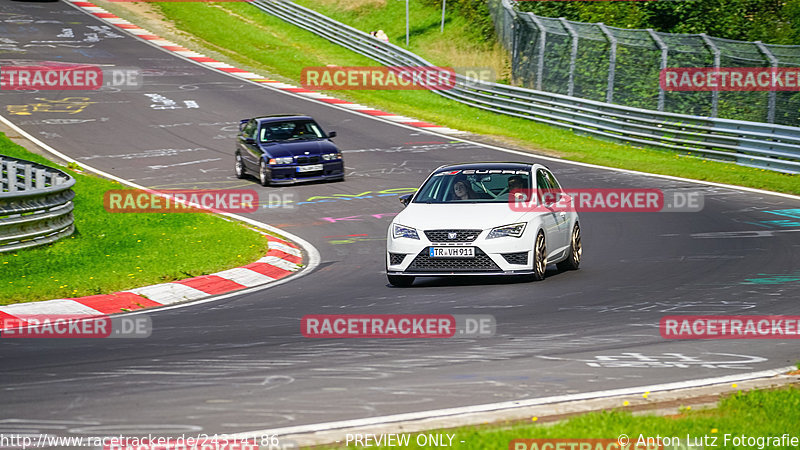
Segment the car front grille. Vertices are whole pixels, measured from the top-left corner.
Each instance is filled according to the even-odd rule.
[[[397,265],[402,263],[406,256],[406,254],[398,253],[391,253],[390,251],[389,256],[391,266],[392,265]]]
[[[510,264],[527,265],[528,263],[528,252],[527,251],[523,252],[511,253],[502,254],[503,258]]]
[[[481,230],[465,229],[444,229],[442,230],[428,230],[424,231],[425,235],[431,242],[440,243],[456,243],[473,242],[481,232]]]
[[[321,157],[317,156],[296,156],[295,160],[297,164],[314,164],[319,162]]]
[[[406,270],[410,272],[499,272],[503,271],[494,263],[491,258],[478,248],[475,249],[475,258],[430,258],[428,248],[426,248],[418,254]]]

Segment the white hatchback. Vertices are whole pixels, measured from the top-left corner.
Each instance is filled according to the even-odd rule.
[[[536,280],[544,279],[547,264],[556,263],[561,270],[578,269],[582,253],[580,228],[577,212],[557,207],[566,196],[551,171],[541,164],[511,163],[466,163],[439,167],[433,172],[415,194],[400,197],[406,208],[394,218],[388,230],[386,262],[388,281],[395,286],[410,286],[416,277],[460,275],[524,275]]]

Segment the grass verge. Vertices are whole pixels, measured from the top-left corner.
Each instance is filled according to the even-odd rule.
[[[268,241],[260,234],[238,223],[207,214],[187,213],[160,214],[108,213],[103,206],[104,191],[125,188],[118,183],[59,166],[19,146],[0,133],[0,154],[33,161],[64,170],[76,178],[74,208],[76,230],[73,235],[49,245],[0,254],[0,305],[56,298],[66,298],[110,293],[131,288],[203,275],[246,264],[264,256]]]
[[[800,194],[800,186],[797,176],[702,159],[659,150],[622,145],[577,135],[568,130],[543,125],[527,120],[487,112],[451,101],[426,91],[335,91],[332,95],[396,113],[487,136],[506,145],[588,163],[796,194]],[[151,22],[145,25],[161,24],[154,31],[190,47],[196,48],[227,62],[299,83],[302,67],[335,64],[346,66],[376,65],[373,61],[265,13],[246,3],[164,2],[147,4],[162,16],[156,20],[151,11],[145,18]],[[141,23],[143,15],[126,4],[98,1],[103,6],[122,16]],[[441,38],[444,42],[470,37],[469,31],[458,32],[458,27],[470,27],[466,21],[453,21]],[[389,15],[377,6],[368,14],[379,15],[385,24]],[[412,21],[417,8],[433,8],[413,2]],[[383,28],[391,30],[395,26],[387,23]],[[437,59],[437,63],[448,62]]]
[[[518,439],[608,439],[614,442],[623,434],[627,435],[631,444],[661,437],[661,444],[665,443],[664,437],[681,439],[682,446],[652,446],[629,447],[633,449],[733,449],[748,448],[757,449],[798,448],[798,443],[786,445],[765,440],[769,437],[779,437],[785,434],[800,439],[796,432],[800,417],[800,389],[791,387],[777,390],[756,390],[745,393],[740,392],[720,400],[715,408],[696,410],[686,407],[682,408],[675,414],[666,416],[644,415],[634,415],[630,412],[621,410],[590,413],[552,424],[538,424],[535,417],[525,423],[462,428],[428,432],[424,434],[455,433],[453,449],[508,449],[510,441]],[[417,446],[415,435],[410,438],[411,445],[403,448],[440,448],[435,446]],[[742,436],[762,440],[758,441],[741,441]],[[350,447],[324,447],[329,448],[354,448]],[[377,446],[373,448],[392,448]]]
[[[447,3],[444,31],[441,31],[441,2],[434,0],[418,0],[409,2],[409,46],[405,48],[405,2],[388,0],[292,0],[297,4],[316,11],[360,30],[368,32],[382,29],[389,36],[389,41],[421,56],[436,65],[456,68],[471,67],[479,67],[492,69],[495,75],[495,81],[507,83],[510,76],[510,60],[508,54],[493,36],[493,27],[488,34],[479,24],[472,21],[455,11],[463,6]],[[489,17],[488,8],[484,7],[477,13]],[[491,18],[486,18],[485,23],[491,24]],[[387,18],[398,18],[398,20],[387,20]]]

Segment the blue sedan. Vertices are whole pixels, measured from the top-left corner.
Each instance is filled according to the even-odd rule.
[[[240,131],[238,135],[235,153],[235,173],[238,178],[244,178],[248,173],[257,174],[260,182],[264,187],[274,184],[289,184],[305,181],[328,180],[344,181],[344,165],[341,152],[330,139],[336,136],[336,132],[325,133],[312,117],[300,115],[270,115],[240,120]]]

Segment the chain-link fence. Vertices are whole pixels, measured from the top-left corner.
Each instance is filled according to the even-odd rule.
[[[532,13],[518,11],[511,0],[488,0],[497,35],[503,44],[512,54],[512,82],[519,86],[627,106],[684,114],[800,126],[800,92],[784,91],[666,91],[661,89],[659,78],[662,69],[670,67],[707,67],[726,68],[749,67],[800,67],[800,46],[773,45],[716,38],[701,34],[672,34],[639,29],[621,29],[598,23],[584,23],[539,16]]]

